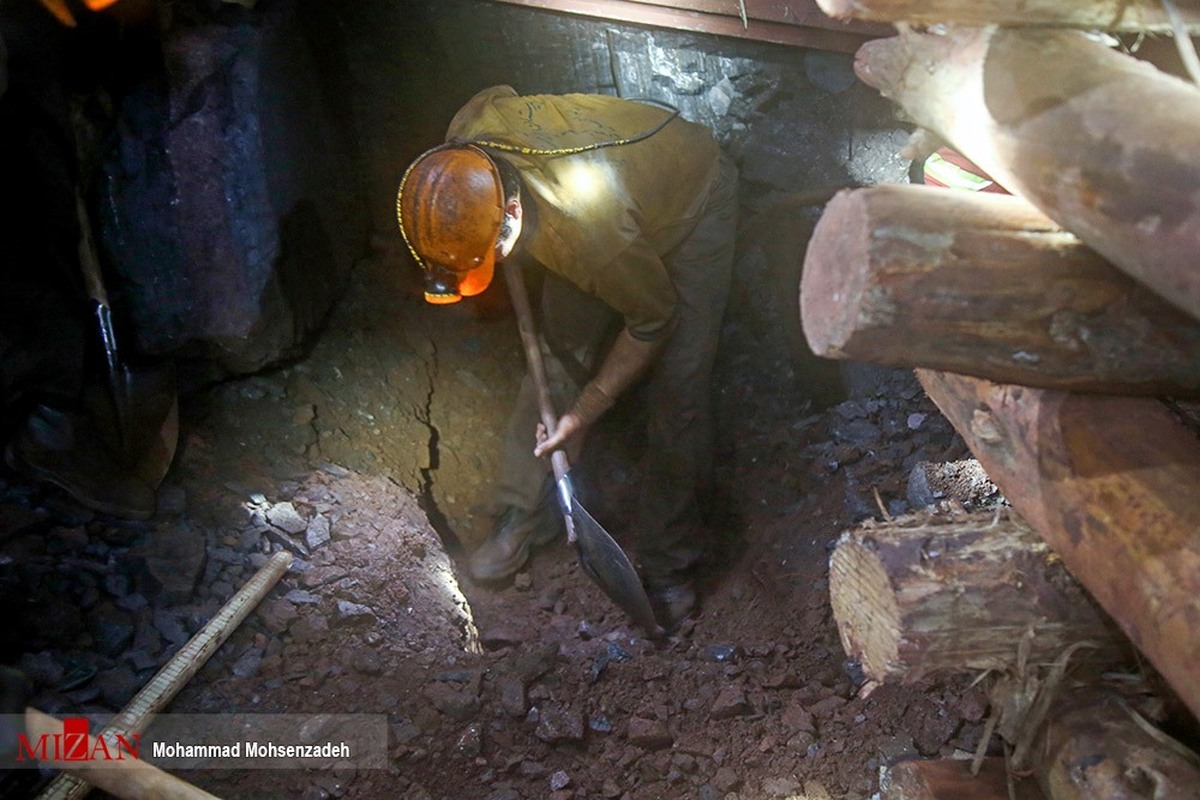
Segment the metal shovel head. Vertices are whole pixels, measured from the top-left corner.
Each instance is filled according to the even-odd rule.
[[[575,544],[582,567],[612,601],[624,611],[652,637],[662,636],[663,631],[655,619],[647,594],[635,569],[623,550],[617,543],[577,500],[569,489],[568,477],[564,476],[560,483],[560,492],[563,497],[570,496],[571,501],[568,513],[574,526]]]
[[[101,436],[120,465],[152,488],[159,486],[174,459],[178,435],[178,404],[175,372],[172,365],[166,364],[153,368],[131,369],[121,364],[114,374],[109,374],[106,387],[88,386],[88,405]]]

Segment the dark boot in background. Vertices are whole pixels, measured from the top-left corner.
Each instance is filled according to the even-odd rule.
[[[684,621],[696,613],[698,606],[698,598],[692,581],[682,575],[669,575],[657,576],[651,575],[643,577],[643,583],[656,620],[668,634],[676,631]]]
[[[5,449],[5,461],[11,469],[28,478],[60,487],[79,503],[96,512],[124,519],[143,520],[152,516],[155,510],[155,493],[149,485],[122,469],[103,444],[89,420],[81,415],[38,404]]]

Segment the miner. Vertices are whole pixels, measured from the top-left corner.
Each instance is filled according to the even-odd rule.
[[[713,436],[711,373],[731,279],[737,211],[737,174],[708,129],[656,104],[588,94],[522,96],[506,85],[481,90],[452,118],[445,142],[418,157],[403,176],[396,204],[402,233],[425,276],[425,298],[432,303],[451,303],[486,290],[498,262],[541,278],[540,315],[557,408],[566,408],[552,436],[537,435],[538,409],[532,382],[526,375],[511,412],[496,489],[498,516],[492,533],[470,558],[472,577],[486,582],[510,577],[525,563],[532,548],[555,537],[560,524],[545,456],[559,447],[576,453],[592,425],[636,385],[645,386],[647,438],[638,476],[640,495],[635,516],[641,574],[661,625],[670,630],[694,611],[696,569],[712,542],[705,505],[712,498]]]

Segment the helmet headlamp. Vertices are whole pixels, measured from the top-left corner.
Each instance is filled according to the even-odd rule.
[[[494,254],[479,266],[464,272],[455,271],[447,267],[426,262],[422,263],[425,280],[424,296],[426,301],[432,304],[451,304],[459,301],[464,297],[470,297],[481,293],[487,289],[494,277]]]

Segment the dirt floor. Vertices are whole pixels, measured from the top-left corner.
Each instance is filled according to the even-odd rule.
[[[566,542],[549,545],[507,586],[476,586],[453,566],[488,531],[488,487],[510,397],[522,371],[520,344],[501,296],[447,310],[425,307],[396,263],[382,257],[359,266],[352,290],[307,358],[286,368],[215,387],[185,401],[179,453],[160,497],[159,516],[145,524],[121,524],[85,513],[60,495],[8,477],[3,485],[0,590],[15,614],[3,637],[4,655],[36,679],[38,706],[57,715],[113,713],[278,549],[289,549],[296,559],[291,571],[167,708],[171,713],[386,713],[389,731],[387,769],[191,770],[180,775],[224,798],[638,799],[870,798],[877,790],[879,767],[895,759],[973,751],[983,728],[984,702],[959,679],[861,692],[862,676],[842,652],[827,593],[828,556],[840,532],[866,517],[905,512],[908,476],[915,462],[960,459],[966,450],[909,373],[876,371],[854,382],[849,400],[824,410],[813,405],[791,350],[777,335],[779,313],[746,290],[735,292],[718,365],[722,526],[699,615],[665,643],[648,642],[583,573]],[[637,402],[618,405],[591,442],[580,468],[585,501],[595,517],[633,551],[637,539],[626,523],[637,482]],[[35,796],[41,778],[27,772],[0,781],[4,797]]]

